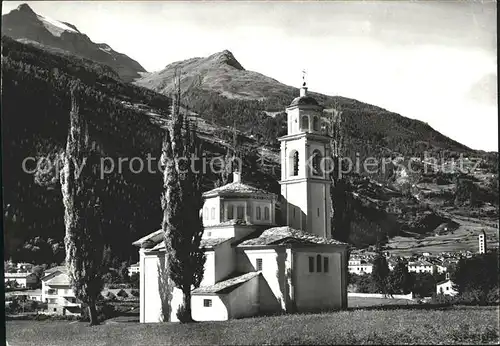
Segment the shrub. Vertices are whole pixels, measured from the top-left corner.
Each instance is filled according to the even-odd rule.
[[[137,297],[139,297],[139,290],[135,289],[132,289],[130,292],[132,296]]]
[[[117,297],[118,296],[122,298],[126,298],[129,297],[129,296],[125,290],[124,289],[119,289],[121,290],[117,293]]]
[[[115,308],[111,305],[106,303],[99,303],[96,305],[97,311],[98,321],[101,322],[110,318],[112,318],[116,316],[116,312]],[[90,321],[89,316],[88,308],[86,305],[82,305],[82,312],[80,317],[79,318],[80,321],[88,322]]]
[[[180,305],[177,311],[176,315],[179,321],[182,323],[190,322],[191,321],[191,317],[183,303],[182,305]]]
[[[432,296],[432,298],[431,302],[434,304],[446,305],[450,305],[456,303],[457,299],[455,297],[447,295],[434,293]]]
[[[115,293],[114,295],[111,291],[107,291],[109,292],[106,295],[106,299],[112,301],[113,301],[117,299]]]
[[[130,288],[131,286],[131,284],[127,284],[119,283],[121,284],[114,283],[113,284],[109,284],[106,286],[110,289],[123,289]]]

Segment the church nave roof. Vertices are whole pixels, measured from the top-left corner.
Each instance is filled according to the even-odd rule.
[[[272,245],[281,245],[290,242],[297,242],[305,244],[323,244],[344,245],[348,244],[332,239],[323,238],[304,231],[294,229],[288,226],[283,226],[279,227],[275,227],[264,230],[260,235],[259,232],[255,232],[245,239],[237,244],[238,247]]]
[[[256,194],[263,195],[275,196],[275,194],[259,188],[239,182],[234,182],[227,184],[203,193],[203,197],[221,196],[233,194],[239,194],[252,195]]]

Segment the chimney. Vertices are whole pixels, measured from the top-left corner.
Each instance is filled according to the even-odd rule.
[[[241,173],[238,171],[233,171],[233,183],[240,183],[241,181]]]

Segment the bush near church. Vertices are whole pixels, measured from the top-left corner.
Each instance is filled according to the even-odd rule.
[[[118,291],[116,295],[121,298],[128,298],[129,296],[125,290],[124,289],[120,289],[120,291]]]

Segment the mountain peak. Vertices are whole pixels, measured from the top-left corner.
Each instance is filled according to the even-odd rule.
[[[217,63],[222,64],[226,64],[235,68],[238,70],[245,70],[242,65],[238,62],[234,56],[230,51],[226,49],[220,52],[214,54],[209,57],[209,59]]]
[[[36,15],[36,14],[31,8],[28,4],[24,3],[17,7],[17,11],[19,11],[27,14]]]

